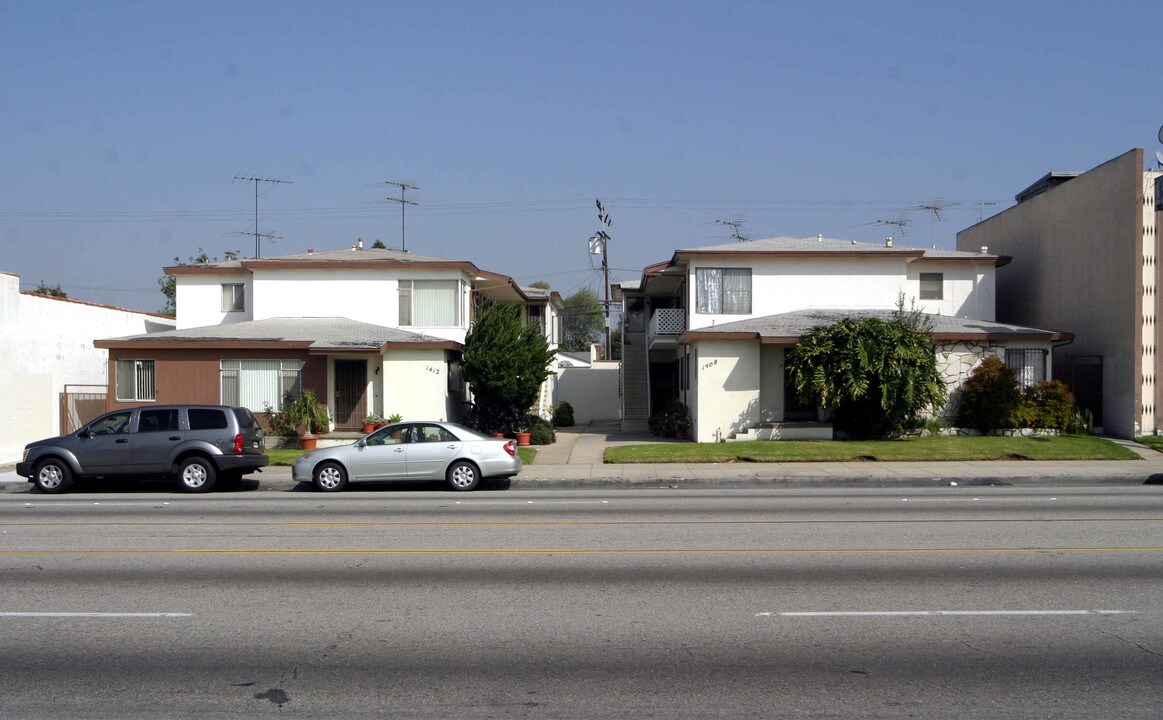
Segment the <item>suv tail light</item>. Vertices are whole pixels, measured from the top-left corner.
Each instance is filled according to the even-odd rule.
[[[234,437],[233,450],[233,454],[238,455],[243,454],[243,449],[245,444],[245,440],[243,434],[238,434]]]
[[[509,440],[504,444],[503,449],[508,455],[513,456],[516,454],[516,448],[515,441]]]

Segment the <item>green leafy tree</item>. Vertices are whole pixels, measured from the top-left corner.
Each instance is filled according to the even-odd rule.
[[[387,249],[385,244],[381,240],[377,239],[371,246],[372,249]]]
[[[550,290],[551,288],[550,284],[545,281],[538,281],[531,283],[530,287],[546,290]]]
[[[521,322],[519,307],[489,303],[479,310],[466,337],[462,367],[462,372],[474,395],[475,405],[464,421],[485,432],[512,432],[524,424],[523,416],[537,399],[541,385],[549,375],[553,355],[546,340],[536,327]]]
[[[895,317],[887,322],[878,318],[843,319],[830,326],[813,328],[789,354],[786,365],[792,385],[802,401],[817,404],[833,410],[835,426],[856,438],[883,438],[896,436],[919,425],[925,412],[939,410],[946,400],[946,387],[936,364],[935,350],[921,313],[904,311],[899,306]]]
[[[1003,428],[1011,428],[1022,424],[1022,392],[1014,372],[1005,366],[1004,362],[996,356],[985,357],[961,386],[958,423],[963,426],[974,428],[983,433],[990,433]]]
[[[164,275],[156,279],[159,287],[166,301],[159,313],[170,317],[176,317],[176,277],[169,275]],[[211,258],[203,248],[199,247],[199,255],[188,257],[186,263],[182,262],[179,256],[174,256],[174,264],[203,265],[218,262],[220,258]],[[239,256],[239,251],[225,251],[222,260],[237,260]]]
[[[594,291],[589,288],[584,288],[564,300],[564,308],[562,312],[562,335],[561,350],[568,352],[580,352],[587,351],[592,343],[603,337],[604,329],[604,315],[602,305]]]
[[[59,284],[52,286],[47,285],[42,279],[39,285],[35,288],[34,292],[54,297],[63,298],[67,299],[68,297],[67,293],[63,290]]]

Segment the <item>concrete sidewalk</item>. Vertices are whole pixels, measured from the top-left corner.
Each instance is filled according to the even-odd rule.
[[[1131,441],[1111,439],[1141,455],[1139,461],[1000,461],[958,462],[818,462],[782,463],[612,464],[602,463],[605,448],[621,445],[680,442],[642,433],[623,433],[617,420],[591,422],[584,426],[557,429],[557,443],[537,447],[536,459],[508,484],[513,489],[581,488],[653,488],[842,487],[1031,485],[1054,486],[1163,484],[1163,454]],[[295,487],[289,467],[266,467],[262,473],[250,476],[264,490],[288,490]],[[10,468],[0,468],[0,486],[11,491],[29,487]]]

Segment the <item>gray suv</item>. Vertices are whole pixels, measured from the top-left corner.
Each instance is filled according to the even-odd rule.
[[[224,484],[237,483],[246,474],[260,470],[270,462],[263,450],[261,425],[248,408],[211,405],[167,405],[123,409],[101,415],[71,434],[32,442],[25,446],[23,459],[15,470],[45,493],[61,493],[68,489],[75,479],[114,476],[159,476],[176,478],[182,489],[189,492],[209,492],[220,479]]]

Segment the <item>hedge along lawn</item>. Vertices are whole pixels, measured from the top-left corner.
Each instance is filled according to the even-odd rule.
[[[283,449],[271,449],[266,451],[271,466],[291,466],[304,452],[297,448],[287,449]],[[536,449],[529,447],[518,447],[518,453],[524,464],[532,464],[537,453]]]
[[[1137,460],[1139,456],[1127,448],[1094,436],[1005,437],[956,437],[926,437],[876,441],[785,440],[716,443],[666,443],[622,446],[607,449],[604,455],[605,463],[691,463],[901,461],[1078,460]]]

